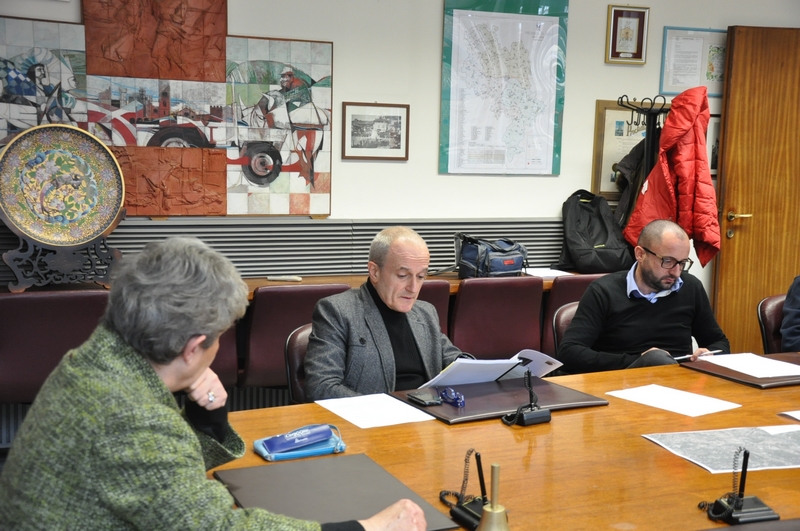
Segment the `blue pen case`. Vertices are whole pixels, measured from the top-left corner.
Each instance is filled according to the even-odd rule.
[[[288,433],[267,437],[254,441],[254,450],[268,461],[278,461],[345,452],[346,446],[337,427],[333,425],[321,424],[301,427]]]

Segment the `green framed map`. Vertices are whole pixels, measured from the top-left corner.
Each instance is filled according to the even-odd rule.
[[[561,143],[564,93],[568,0],[557,0],[545,3],[538,0],[511,5],[501,0],[445,0],[444,17],[439,173],[465,174],[558,175],[560,171]]]

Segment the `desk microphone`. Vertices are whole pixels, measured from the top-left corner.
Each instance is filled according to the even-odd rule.
[[[739,453],[743,451],[741,477],[738,487],[738,492],[731,492],[712,503],[701,502],[699,508],[706,509],[709,519],[716,521],[724,521],[731,525],[774,520],[778,520],[780,516],[756,496],[744,496],[750,452],[742,447],[739,447],[734,456],[734,491],[736,490],[736,463]]]

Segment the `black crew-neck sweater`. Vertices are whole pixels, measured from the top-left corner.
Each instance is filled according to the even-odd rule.
[[[708,298],[700,281],[690,273],[682,273],[683,285],[681,289],[652,303],[645,299],[627,296],[626,270],[604,276],[590,284],[582,298],[574,318],[559,347],[558,357],[565,365],[566,371],[575,373],[622,369],[634,362],[643,352],[653,347],[665,350],[675,357],[692,353],[692,336],[696,338],[698,346],[727,353],[731,350],[729,343],[714,317]]]

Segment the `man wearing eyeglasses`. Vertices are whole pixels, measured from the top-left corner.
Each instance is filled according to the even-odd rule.
[[[716,352],[729,353],[730,347],[728,340],[716,321],[703,286],[697,278],[687,273],[693,262],[689,258],[690,244],[688,236],[680,226],[668,220],[655,220],[643,228],[634,251],[636,261],[630,270],[608,274],[590,284],[580,302],[572,322],[559,346],[558,357],[567,372],[580,373],[659,365],[676,364],[675,357],[690,356],[687,361]],[[700,347],[693,351],[692,336]]]

